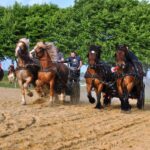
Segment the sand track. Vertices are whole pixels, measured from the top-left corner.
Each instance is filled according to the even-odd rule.
[[[139,110],[133,105],[132,113],[128,114],[121,113],[119,104],[115,102],[111,107],[104,110],[96,110],[93,105],[87,103],[83,103],[76,105],[67,104],[61,105],[58,104],[51,107],[48,104],[48,100],[36,100],[36,98],[28,99],[28,105],[21,107],[19,98],[20,96],[20,91],[17,89],[10,89],[0,88],[0,150],[57,150],[79,150],[77,149],[86,150],[121,150],[119,149],[128,150],[150,150],[150,105],[147,104],[144,111]]]

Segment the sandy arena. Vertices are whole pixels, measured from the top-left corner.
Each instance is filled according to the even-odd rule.
[[[111,107],[106,109],[100,110],[93,109],[95,105],[83,102],[79,104],[73,105],[67,103],[63,105],[61,104],[55,104],[53,107],[49,106],[48,98],[41,100],[34,97],[30,99],[28,97],[26,106],[22,106],[20,103],[20,90],[16,89],[0,88],[0,150],[122,150],[150,150],[150,104],[146,104],[145,110],[138,110],[135,106],[135,101],[133,101],[133,107],[131,113],[127,114],[121,113],[120,109],[120,105],[119,101],[113,101]],[[82,91],[81,99],[86,102],[85,95],[85,88]]]

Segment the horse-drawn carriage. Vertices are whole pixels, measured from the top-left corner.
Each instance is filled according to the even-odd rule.
[[[41,96],[45,94],[43,90],[44,85],[49,85],[50,103],[54,103],[54,95],[55,93],[59,94],[59,100],[64,101],[65,99],[65,94],[70,95],[72,103],[76,103],[79,101],[80,97],[79,71],[75,68],[68,66],[63,63],[58,63],[56,59],[57,57],[57,50],[53,43],[48,43],[38,42],[34,48],[34,50],[36,57],[40,62],[40,66],[35,65],[33,60],[29,56],[27,46],[24,41],[20,41],[17,45],[16,52],[16,56],[18,56],[18,67],[16,73],[17,78],[21,88],[22,88],[22,104],[26,104],[25,97],[25,89],[28,93],[28,95],[32,96],[32,93],[27,89],[30,83],[36,84],[36,90]],[[110,104],[111,98],[114,97],[118,97],[121,102],[121,110],[127,111],[131,109],[131,105],[129,103],[129,98],[137,98],[137,107],[140,109],[144,107],[144,90],[145,86],[143,82],[143,70],[142,65],[138,62],[137,66],[139,70],[138,74],[135,74],[133,65],[131,63],[127,63],[124,51],[116,51],[116,59],[117,69],[115,75],[111,71],[111,67],[106,63],[100,61],[100,48],[96,46],[92,46],[88,54],[88,60],[89,66],[85,75],[86,80],[88,97],[90,102],[94,104],[95,100],[91,94],[91,90],[94,88],[97,97],[97,101],[96,108],[103,108],[100,101],[101,97],[101,92],[105,93],[104,94],[104,104],[106,105]]]
[[[66,93],[69,95],[70,95],[70,101],[73,103],[78,103],[80,100],[80,85],[79,80],[80,82],[80,76],[79,72],[76,67],[70,67],[68,63],[69,69],[69,76],[67,85],[70,92]]]
[[[88,54],[88,60],[89,66],[85,75],[86,82],[89,101],[94,104],[95,100],[93,96],[92,98],[91,91],[94,87],[96,93],[97,99],[96,109],[97,108],[102,108],[101,101],[100,102],[101,96],[101,92],[105,92],[104,103],[105,105],[110,103],[110,99],[113,97],[117,97],[120,99],[121,103],[121,108],[123,111],[127,111],[131,109],[131,105],[129,103],[129,98],[133,98],[137,99],[137,107],[141,110],[144,106],[144,92],[145,86],[143,82],[143,77],[144,75],[142,66],[140,62],[137,62],[137,64],[138,72],[136,73],[134,68],[132,64],[131,63],[126,61],[126,57],[124,51],[121,50],[116,52],[116,72],[114,73],[111,72],[111,67],[105,63],[99,61],[100,59],[100,48],[96,46],[92,46],[89,51]]]

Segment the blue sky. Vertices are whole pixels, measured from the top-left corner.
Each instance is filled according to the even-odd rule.
[[[36,3],[36,4],[40,4],[49,3],[47,4],[51,3],[56,4],[60,7],[63,8],[71,6],[74,4],[74,0],[0,0],[0,6],[5,6],[5,7],[13,5],[15,2],[15,1],[24,5],[32,5]]]

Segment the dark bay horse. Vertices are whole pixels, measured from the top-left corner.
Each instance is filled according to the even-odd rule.
[[[38,42],[34,48],[35,53],[37,58],[39,59],[41,67],[41,69],[38,74],[38,79],[36,82],[36,90],[39,94],[43,95],[44,94],[43,87],[46,84],[50,86],[50,104],[53,104],[54,100],[54,94],[57,93],[59,94],[59,100],[61,100],[63,102],[65,98],[65,90],[67,85],[69,70],[67,66],[62,63],[57,63],[57,49],[54,45],[53,43],[48,43]]]
[[[33,84],[35,87],[35,82],[37,78],[37,74],[40,68],[40,67],[35,64],[34,64],[33,60],[29,57],[28,46],[28,39],[24,38],[19,40],[16,46],[15,52],[15,56],[18,58],[16,72],[16,77],[18,81],[19,85],[21,89],[22,97],[22,98],[21,102],[24,106],[26,103],[25,95],[26,91],[28,96],[33,96],[33,93],[28,89],[29,85],[29,84]]]
[[[92,97],[91,93],[92,89],[94,89],[96,93],[97,99],[97,103],[95,108],[99,108],[99,109],[103,107],[101,104],[100,100],[101,98],[101,93],[104,92],[105,94],[104,101],[104,105],[106,105],[110,104],[111,94],[108,94],[111,92],[109,88],[109,87],[106,86],[108,82],[110,82],[112,79],[111,67],[107,64],[103,62],[100,62],[99,59],[98,52],[95,50],[90,50],[88,53],[88,63],[89,65],[85,74],[85,78],[87,87],[87,91],[88,95],[87,95],[89,99],[90,103],[94,103],[95,101],[94,97]]]
[[[1,66],[0,67],[0,82],[2,80],[4,76],[4,72]]]
[[[135,71],[135,69],[132,63],[131,62],[127,62],[126,56],[124,51],[122,50],[117,50],[116,55],[115,53],[116,58],[117,72],[116,70],[117,80],[117,88],[120,100],[121,100],[121,109],[124,111],[129,111],[131,110],[131,106],[129,103],[129,98],[133,98],[137,99],[137,106],[140,110],[141,109],[144,107],[144,88],[145,86],[143,82],[143,78],[144,74],[142,64],[139,62],[135,62],[137,63],[136,65],[138,69],[138,75]]]

